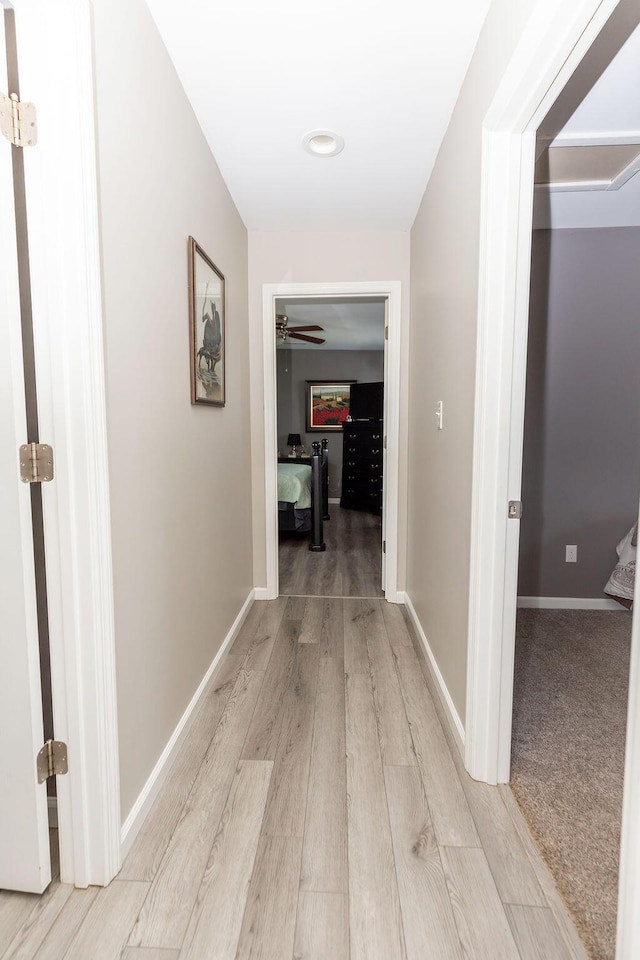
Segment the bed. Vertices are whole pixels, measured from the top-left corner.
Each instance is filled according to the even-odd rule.
[[[278,463],[278,505],[279,529],[303,532],[311,530],[312,467],[310,463],[293,461]]]
[[[627,608],[631,608],[634,600],[635,573],[636,561],[638,525],[637,522],[615,548],[619,559],[604,589],[605,593]]]
[[[278,461],[278,473],[277,477],[278,491],[278,528],[281,533],[290,532],[301,534],[311,533],[309,550],[325,550],[323,536],[323,521],[329,519],[328,510],[328,440],[321,443],[313,443],[314,452],[310,458],[302,460],[290,458],[283,458]]]

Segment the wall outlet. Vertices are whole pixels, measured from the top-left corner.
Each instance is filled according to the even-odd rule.
[[[565,559],[567,563],[572,562],[577,562],[577,545],[566,545],[566,554]]]
[[[437,429],[442,431],[443,427],[443,401],[438,401],[436,407],[436,415]]]

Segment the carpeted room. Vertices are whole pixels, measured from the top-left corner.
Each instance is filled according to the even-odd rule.
[[[630,613],[621,611],[521,609],[517,621],[511,787],[592,959],[613,960],[615,953],[617,895],[631,623]]]
[[[534,230],[523,471],[523,516],[521,524],[512,754],[512,788],[594,960],[613,960],[614,954],[629,659],[632,613],[604,593],[618,558],[616,548],[627,538],[624,557],[631,558],[629,534],[637,518],[640,487],[640,452],[632,440],[638,435],[638,364],[640,360],[640,330],[636,321],[640,282],[636,267],[640,253],[640,228]]]

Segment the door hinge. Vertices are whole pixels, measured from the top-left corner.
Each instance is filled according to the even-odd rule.
[[[34,146],[37,141],[37,125],[36,108],[33,103],[21,102],[19,98],[15,93],[9,96],[0,92],[0,130],[5,138],[13,145],[17,147]]]
[[[37,756],[37,769],[38,783],[42,783],[53,776],[66,774],[68,770],[67,744],[61,741],[53,740],[48,740],[41,749]]]
[[[387,340],[388,342],[389,336],[389,329],[388,325],[386,326],[385,327],[384,336],[385,340]]]
[[[522,501],[509,501],[508,510],[508,519],[520,519],[522,516]]]
[[[48,482],[52,480],[54,475],[53,458],[53,448],[47,444],[28,443],[20,446],[20,472],[21,480],[25,483],[33,483]]]
[[[383,441],[383,446],[386,451],[387,448],[387,437],[385,434]]]
[[[383,550],[383,554],[386,554],[386,540],[383,540],[383,546],[382,544]]]

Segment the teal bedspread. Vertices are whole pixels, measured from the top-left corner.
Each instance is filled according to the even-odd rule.
[[[283,501],[294,504],[297,509],[311,508],[311,465],[293,462],[291,463],[278,463],[278,501]]]

